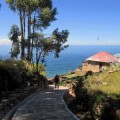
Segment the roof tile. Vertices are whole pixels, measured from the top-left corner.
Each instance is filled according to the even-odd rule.
[[[91,61],[104,62],[109,63],[118,61],[118,59],[116,57],[109,53],[105,52],[100,52],[86,59],[86,61]]]

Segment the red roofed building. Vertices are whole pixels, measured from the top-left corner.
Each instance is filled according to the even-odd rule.
[[[83,63],[83,65],[82,70],[85,71],[99,72],[103,69],[110,65],[110,64],[118,61],[118,59],[114,56],[113,55],[106,52],[100,52],[86,59]]]

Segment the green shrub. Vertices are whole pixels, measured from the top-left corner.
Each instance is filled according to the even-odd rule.
[[[34,83],[35,70],[32,64],[30,64],[25,61],[6,60],[4,61],[0,60],[0,91],[10,91],[16,89],[16,88],[25,87],[29,85],[33,85]],[[43,71],[39,71],[41,72],[37,74],[39,75],[38,77],[39,79],[40,74],[43,75],[45,75],[45,68],[42,64],[40,67],[40,69]]]

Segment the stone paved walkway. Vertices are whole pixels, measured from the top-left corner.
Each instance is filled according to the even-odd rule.
[[[48,90],[42,91],[37,95],[33,97],[23,105],[22,106],[18,108],[13,117],[12,120],[76,120],[66,109],[64,103],[62,99],[62,95],[65,90],[66,89],[62,87],[58,90]]]

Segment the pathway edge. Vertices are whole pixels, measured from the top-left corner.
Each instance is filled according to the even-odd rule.
[[[71,112],[66,103],[64,100],[63,95],[64,97],[64,94],[68,91],[64,91],[62,94],[62,100],[64,104],[66,109],[76,120],[81,120],[72,112]]]
[[[26,99],[19,103],[17,104],[19,105],[17,105],[10,110],[5,116],[3,116],[2,120],[11,120],[14,114],[20,106],[24,105],[24,104],[35,96],[39,94],[39,92],[35,93],[34,93],[26,98]]]

